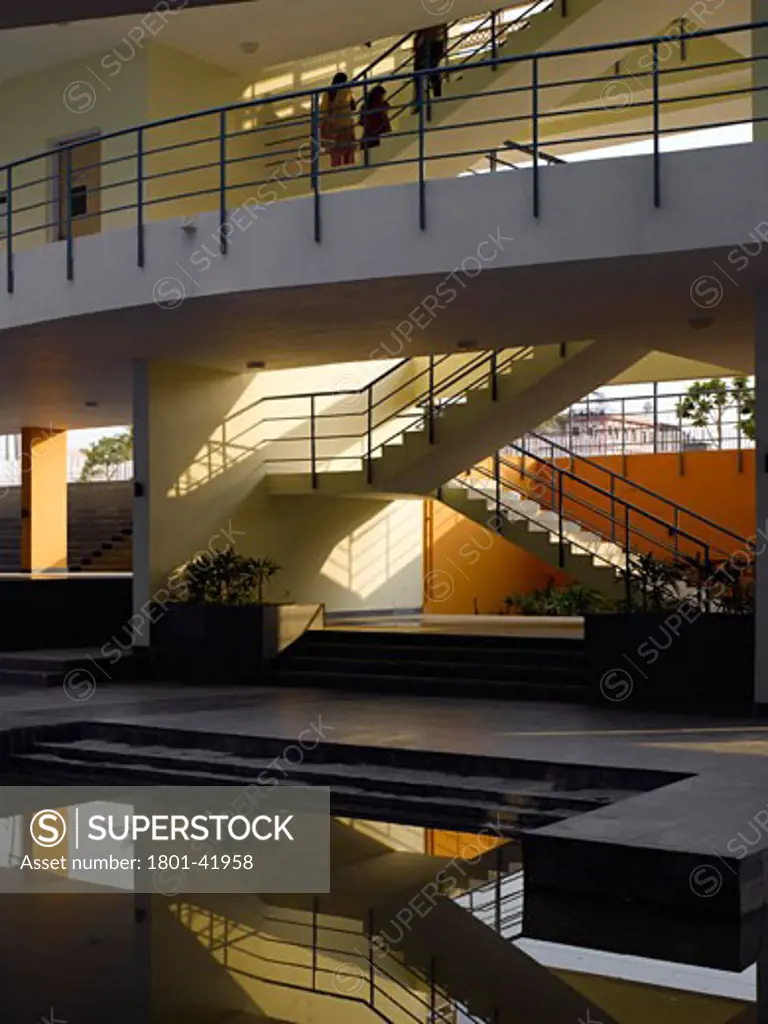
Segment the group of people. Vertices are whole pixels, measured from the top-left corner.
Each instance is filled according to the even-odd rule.
[[[367,93],[362,103],[358,120],[356,102],[346,74],[338,71],[322,99],[320,111],[320,134],[323,147],[329,154],[332,168],[354,164],[358,146],[364,153],[380,145],[381,136],[391,132],[390,107],[385,87],[378,84]],[[447,25],[438,25],[417,31],[414,37],[414,71],[423,73],[414,75],[414,105],[417,109],[425,98],[423,94],[425,86],[438,99],[442,94],[442,78],[439,68],[445,57],[447,48]],[[355,127],[360,123],[361,137],[358,144]]]

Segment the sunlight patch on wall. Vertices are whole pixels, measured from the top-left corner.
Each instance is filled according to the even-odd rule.
[[[337,544],[322,567],[321,575],[363,599],[367,598],[387,583],[415,559],[421,557],[422,543],[422,505],[421,501],[399,500],[393,502],[361,526],[354,530]]]

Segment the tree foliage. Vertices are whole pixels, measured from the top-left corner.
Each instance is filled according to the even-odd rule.
[[[724,421],[727,411],[735,411],[735,417],[743,436],[753,441],[756,435],[755,426],[755,390],[746,377],[738,376],[729,381],[719,378],[694,382],[677,405],[677,413],[681,420],[689,423],[693,426],[706,429],[715,428],[718,446],[722,446]]]
[[[80,480],[85,482],[97,479],[114,480],[117,476],[119,466],[133,459],[133,429],[121,433],[101,438],[89,446],[85,451],[86,458],[81,473]]]

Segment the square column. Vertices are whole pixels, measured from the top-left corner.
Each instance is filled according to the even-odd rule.
[[[37,572],[66,569],[68,565],[67,506],[67,431],[49,428],[23,427],[21,433],[21,569]]]

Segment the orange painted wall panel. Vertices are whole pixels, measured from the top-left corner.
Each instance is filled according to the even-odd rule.
[[[499,537],[489,530],[436,501],[425,501],[424,596],[424,612],[430,614],[496,614],[504,610],[504,598],[513,592],[545,585],[551,576],[559,583],[567,582],[567,577],[524,550]]]
[[[504,597],[513,592],[526,592],[545,585],[551,577],[560,585],[569,579],[532,555],[437,502],[425,501],[425,567],[424,610],[428,613],[463,614],[494,614],[504,610]],[[682,458],[673,453],[599,457],[593,462],[629,478],[631,484],[616,484],[615,495],[666,522],[670,519],[668,508],[632,485],[641,484],[744,538],[755,532],[755,451],[736,452],[691,451]],[[577,479],[565,487],[565,509],[603,534],[609,529],[610,498],[580,485]],[[663,558],[671,556],[672,544],[668,530],[648,517],[637,516],[644,538],[634,535],[635,544]],[[682,514],[679,527],[713,546],[712,558],[729,555],[740,548],[736,539],[725,553],[730,539]],[[608,491],[608,475],[576,459],[574,473]],[[549,505],[548,472],[546,468],[529,485],[540,504]],[[692,541],[682,548],[693,556],[702,549]],[[534,474],[535,466],[528,462],[527,473]],[[569,469],[567,460],[560,464]]]

